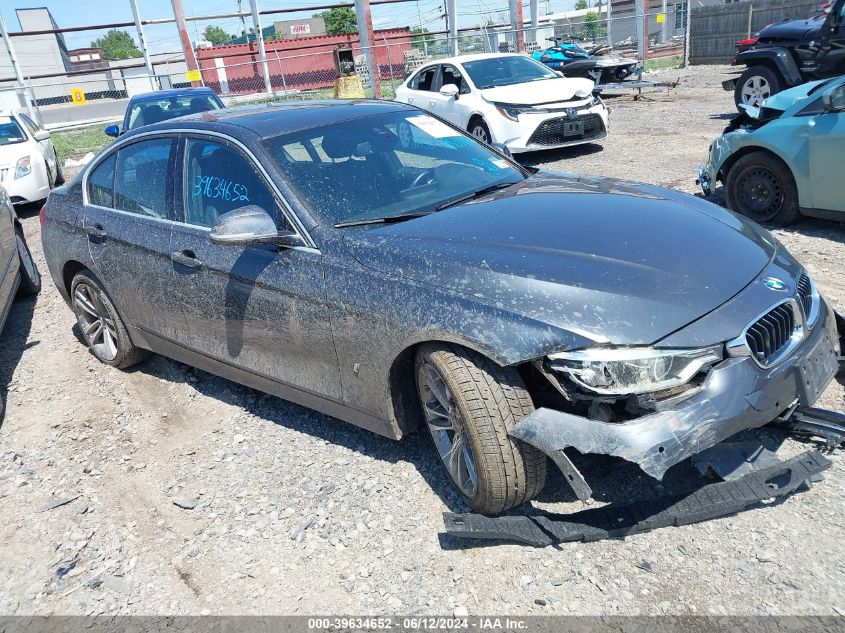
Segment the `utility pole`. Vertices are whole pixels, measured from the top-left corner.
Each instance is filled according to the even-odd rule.
[[[257,0],[250,0],[251,9],[253,24],[255,31],[259,54],[260,61],[262,66],[263,73],[266,92],[271,95],[273,91],[269,71],[263,37],[263,31],[260,22],[260,17],[257,5]]]
[[[370,4],[369,0],[355,0],[355,7],[356,15],[359,31],[359,39],[362,50],[364,54],[373,88],[375,98],[380,99],[382,96],[378,65],[374,63],[373,59],[374,55],[374,46],[375,41]]]
[[[23,95],[30,118],[35,121],[41,122],[40,116],[37,116],[33,108],[28,89],[26,88],[23,73],[10,39],[8,33],[2,14],[0,14],[0,35],[2,35],[12,66],[14,70],[21,93]]]
[[[459,54],[459,48],[457,28],[457,19],[456,0],[446,0],[446,16],[448,27],[449,48],[451,56],[455,56]]]
[[[418,15],[420,34],[422,38],[423,48],[425,57],[428,58],[428,52],[427,39],[425,36],[425,31],[424,31],[419,0],[416,0],[416,6]]]
[[[540,44],[537,40],[538,36],[537,33],[539,18],[539,0],[530,0],[529,9],[530,7],[531,33],[532,39],[535,44]]]
[[[150,81],[151,89],[155,90],[159,88],[157,79],[155,76],[153,64],[152,64],[137,4],[137,0],[130,0],[130,2],[142,52]]]
[[[522,0],[509,0],[509,8],[511,27],[513,31],[515,48],[516,52],[524,52],[524,41],[522,29],[523,25],[523,21]]]
[[[190,39],[185,19],[182,0],[171,0],[175,18],[187,65],[189,71],[194,71],[199,72],[199,67]],[[199,87],[202,83],[199,81],[191,81],[192,87]]]

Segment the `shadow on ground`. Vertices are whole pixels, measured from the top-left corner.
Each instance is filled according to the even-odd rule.
[[[32,319],[36,302],[36,298],[27,298],[16,301],[13,305],[4,328],[0,332],[0,428],[3,424],[5,409],[4,405],[7,387],[10,383],[21,357],[26,350],[39,344],[40,341],[29,341]]]

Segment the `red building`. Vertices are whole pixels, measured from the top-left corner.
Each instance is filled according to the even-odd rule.
[[[301,91],[333,87],[336,76],[333,55],[333,51],[339,47],[351,47],[356,57],[362,53],[357,33],[340,35],[325,35],[268,41],[264,41],[273,90],[280,91],[285,89]],[[264,80],[256,42],[246,44],[227,45],[197,49],[198,59],[205,84],[220,94],[238,94],[253,93],[264,89]],[[394,29],[376,30],[374,34],[373,61],[378,66],[380,79],[403,79],[404,53],[412,48],[410,31],[408,27]]]

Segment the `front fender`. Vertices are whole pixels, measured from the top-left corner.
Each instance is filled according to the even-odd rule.
[[[802,76],[798,67],[795,61],[787,49],[778,47],[773,48],[754,48],[738,53],[735,58],[737,64],[743,64],[749,67],[762,64],[773,64],[776,68],[788,86],[794,86],[803,82]]]

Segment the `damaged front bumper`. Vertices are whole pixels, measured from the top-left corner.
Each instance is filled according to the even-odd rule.
[[[542,407],[510,429],[510,436],[534,446],[552,458],[582,498],[589,490],[563,451],[571,447],[583,454],[603,454],[619,457],[639,465],[644,472],[660,480],[669,468],[745,429],[757,428],[773,421],[797,402],[810,407],[835,374],[830,357],[838,340],[834,312],[823,302],[817,324],[788,358],[771,368],[762,368],[750,357],[731,357],[712,368],[704,382],[696,392],[670,409],[655,412],[627,422],[609,423]]]

